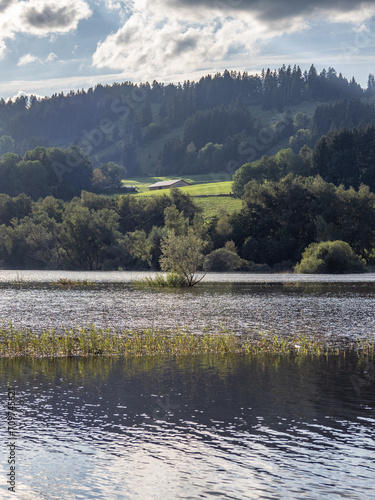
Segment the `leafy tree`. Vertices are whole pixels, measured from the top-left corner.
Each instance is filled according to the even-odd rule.
[[[104,189],[108,184],[108,180],[100,168],[97,168],[93,170],[92,184],[94,189],[100,191]]]
[[[117,245],[120,235],[118,232],[118,215],[114,210],[106,209],[95,211],[91,211],[86,207],[81,206],[76,203],[71,203],[65,211],[59,237],[60,242],[66,254],[70,267],[89,270],[100,269],[104,261],[111,257],[110,247]]]
[[[313,140],[311,131],[308,129],[299,129],[294,135],[290,137],[289,142],[289,144],[292,149],[297,154],[304,145],[310,147],[313,145]]]
[[[193,228],[189,227],[186,235],[176,235],[174,230],[170,230],[161,242],[161,249],[160,266],[163,271],[171,272],[184,277],[185,281],[188,286],[193,286],[200,282],[206,274],[201,271],[204,259],[203,253],[205,246],[205,242],[199,238]]]
[[[117,164],[113,162],[109,162],[104,164],[100,166],[100,169],[107,180],[108,185],[112,186],[117,187],[121,184],[121,180],[125,177],[126,173],[125,167]]]
[[[329,241],[318,243],[313,243],[307,247],[302,256],[301,262],[295,266],[296,273],[331,274],[365,272],[365,260],[355,254],[349,244],[343,241],[338,240],[336,241]]]
[[[221,272],[227,271],[246,270],[248,267],[248,262],[240,257],[239,257],[237,253],[227,248],[220,248],[213,251],[206,256],[204,262],[203,268],[208,271]]]
[[[309,129],[311,124],[311,120],[308,115],[304,112],[298,112],[295,116],[293,120],[293,124],[295,131],[297,131],[301,129]]]
[[[128,253],[137,261],[138,265],[143,266],[145,264],[149,267],[151,267],[152,259],[152,244],[148,239],[146,234],[144,230],[137,230],[131,233],[127,233],[124,238],[124,245],[127,253]]]
[[[189,223],[188,219],[184,217],[184,213],[179,211],[175,205],[171,205],[164,210],[165,228],[169,231],[173,231],[177,236],[182,235],[187,233]]]

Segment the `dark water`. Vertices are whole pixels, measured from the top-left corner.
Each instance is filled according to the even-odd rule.
[[[191,289],[173,290],[141,288],[133,283],[145,273],[116,273],[12,272],[0,271],[0,322],[12,321],[15,325],[34,329],[70,327],[94,323],[99,327],[142,328],[165,328],[186,327],[192,331],[201,331],[205,328],[212,331],[224,328],[244,333],[260,329],[268,329],[287,334],[300,332],[327,336],[364,337],[375,333],[375,275],[319,276],[235,274],[208,275],[200,285]],[[80,289],[59,289],[50,285],[61,277],[94,280],[94,287]]]
[[[0,498],[45,499],[173,499],[224,498],[231,499],[330,498],[375,499],[375,370],[373,362],[350,356],[342,357],[301,359],[225,356],[166,359],[97,359],[0,360],[1,441]],[[6,425],[7,389],[15,386],[16,442],[16,494],[8,497],[6,487],[7,461],[6,446],[9,440]]]

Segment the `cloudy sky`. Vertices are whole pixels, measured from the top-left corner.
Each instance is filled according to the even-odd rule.
[[[299,64],[304,71],[313,63],[320,70],[331,66],[348,78],[354,77],[364,87],[369,73],[375,73],[375,0],[148,0],[0,0],[0,96],[6,99],[22,92],[42,96],[93,86],[98,83],[109,83],[126,80],[174,82],[197,79],[203,75],[227,69],[233,69],[255,73],[264,68],[276,69],[283,64]]]

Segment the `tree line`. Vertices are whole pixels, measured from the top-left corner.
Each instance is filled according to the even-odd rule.
[[[348,80],[331,67],[318,73],[313,64],[305,73],[299,66],[284,66],[276,70],[266,69],[259,74],[251,75],[245,72],[227,71],[203,77],[197,82],[186,81],[181,84],[163,84],[156,81],[137,85],[130,82],[118,83],[111,85],[98,85],[87,90],[56,94],[47,98],[20,96],[13,100],[0,99],[0,135],[11,136],[15,142],[15,152],[22,157],[26,151],[34,149],[38,146],[53,147],[62,147],[68,144],[75,145],[88,154],[94,165],[111,162],[125,166],[130,174],[135,173],[139,165],[139,151],[151,140],[159,138],[175,127],[185,126],[184,147],[193,142],[197,151],[209,143],[225,145],[227,139],[245,131],[249,134],[253,125],[248,123],[248,117],[237,115],[240,125],[227,129],[218,122],[216,132],[211,129],[204,142],[194,132],[190,118],[196,113],[223,107],[227,108],[234,102],[241,111],[250,105],[259,105],[266,109],[276,109],[282,112],[289,106],[308,100],[319,101],[332,101],[373,96],[375,92],[374,76],[370,74],[367,89],[362,89],[353,78]],[[188,134],[194,137],[186,144]],[[168,165],[161,162],[161,167],[167,169]],[[198,123],[199,115],[192,120]],[[216,109],[212,114],[220,115]],[[208,119],[200,117],[201,122]]]
[[[101,164],[94,168],[88,155],[84,154],[76,145],[66,149],[38,147],[31,151],[27,151],[22,158],[13,152],[7,152],[0,157],[0,193],[4,193],[12,197],[22,193],[36,200],[50,195],[65,200],[69,200],[80,194],[82,190],[101,191],[119,188],[121,181],[125,176],[126,172],[125,168],[112,162]],[[5,147],[12,149],[12,138],[3,135],[0,139],[0,147]]]
[[[290,266],[299,261],[305,248],[315,242],[342,240],[348,243],[356,253],[370,262],[374,261],[375,238],[375,194],[364,184],[357,191],[353,187],[346,189],[343,185],[337,186],[325,181],[319,176],[306,178],[290,174],[278,181],[261,182],[252,180],[246,184],[243,197],[244,207],[238,214],[234,214],[230,221],[233,230],[230,236],[240,250],[240,254],[244,259],[271,265],[279,264],[284,261]]]
[[[199,257],[203,269],[215,271],[241,270],[256,271],[285,268],[290,269],[300,260],[305,249],[313,243],[341,240],[349,244],[354,252],[369,263],[375,263],[375,194],[362,184],[357,190],[324,181],[321,177],[303,177],[290,174],[277,181],[258,181],[253,179],[245,185],[242,210],[231,215],[224,213],[205,220],[192,198],[176,189],[167,194],[142,198],[127,195],[110,197],[84,191],[69,202],[50,196],[34,201],[23,193],[15,197],[0,194],[0,266],[4,268],[23,269],[71,269],[94,270],[130,269],[160,269],[163,247],[176,244],[180,252],[180,241],[198,241],[203,255]]]
[[[113,197],[82,191],[80,196],[67,201],[50,196],[34,201],[23,193],[13,198],[6,194],[0,194],[0,266],[5,268],[26,269],[34,268],[61,269],[105,270],[123,268],[158,268],[160,255],[160,243],[167,230],[177,228],[180,223],[199,226],[198,219],[200,212],[191,198],[174,189],[169,195],[145,198],[138,198],[128,195]]]
[[[347,189],[351,187],[357,189],[363,184],[369,187],[371,191],[375,193],[375,126],[371,125],[365,128],[359,128],[335,130],[320,138],[312,150],[305,144],[297,154],[290,148],[281,150],[275,155],[270,157],[265,155],[259,160],[242,165],[234,174],[233,191],[237,197],[243,196],[246,184],[253,179],[260,182],[268,180],[277,181],[289,174],[307,177],[318,175],[324,180],[337,186],[342,185]]]

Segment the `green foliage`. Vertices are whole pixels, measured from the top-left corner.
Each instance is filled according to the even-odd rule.
[[[375,126],[370,126],[365,129],[361,128],[349,130],[345,129],[338,131],[334,131],[318,140],[314,150],[312,161],[312,166],[315,172],[328,182],[331,182],[337,185],[343,184],[346,188],[352,187],[358,189],[362,183],[375,190],[375,166],[373,157],[375,148]]]
[[[371,125],[375,125],[375,105],[370,102],[363,102],[359,99],[352,99],[350,100],[341,100],[332,104],[325,104],[316,108],[313,119],[312,126],[312,132],[315,139],[323,135],[327,134],[334,129],[339,130],[343,128],[352,129],[360,126],[365,127]]]
[[[239,145],[248,138],[256,139],[260,129],[256,121],[254,108],[282,111],[289,107],[303,103],[301,110],[307,110],[310,102],[334,101],[347,99],[348,112],[344,112],[343,105],[332,110],[324,109],[313,118],[314,140],[332,129],[332,123],[336,121],[336,128],[370,124],[370,107],[360,101],[360,97],[373,95],[374,82],[370,78],[367,91],[361,88],[353,79],[349,80],[337,74],[333,68],[318,73],[313,65],[304,74],[299,66],[283,66],[276,70],[265,69],[258,75],[229,71],[204,76],[195,82],[187,81],[182,84],[145,83],[138,85],[128,82],[104,86],[99,84],[87,90],[71,91],[66,95],[59,93],[48,98],[24,97],[6,101],[0,98],[0,121],[3,135],[15,139],[14,151],[22,157],[26,151],[44,145],[77,144],[94,164],[112,162],[126,166],[129,175],[134,175],[141,160],[143,172],[157,168],[161,171],[171,173],[195,172],[201,167],[187,150],[188,145],[193,141],[197,152],[210,142],[223,145],[224,162],[233,161],[245,163],[246,159],[237,154]],[[281,129],[287,139],[297,130],[311,128],[305,113],[301,112],[287,125],[283,118]],[[176,138],[159,157],[160,147],[148,147],[159,137],[162,148],[171,135]],[[357,99],[358,104],[350,105],[351,98]],[[12,151],[11,145],[2,151]],[[213,162],[208,168],[218,168]],[[277,143],[282,135],[275,137]],[[262,154],[268,152],[262,148]]]
[[[254,180],[259,182],[267,180],[270,181],[278,181],[290,173],[296,175],[310,175],[310,157],[306,155],[306,150],[302,150],[300,154],[295,154],[291,148],[280,150],[277,154],[272,157],[265,155],[259,160],[242,165],[235,173],[233,177],[233,183],[232,188],[233,192],[236,197],[243,197],[245,190],[245,186],[249,181]]]
[[[293,120],[293,124],[295,131],[297,131],[301,129],[306,129],[310,128],[311,122],[311,120],[305,112],[298,112],[295,116]]]
[[[137,267],[141,267],[146,264],[149,268],[151,266],[152,258],[152,244],[148,239],[146,234],[144,230],[135,230],[137,231],[127,233],[124,238],[124,245],[127,253],[131,255],[138,263]]]
[[[183,137],[183,143],[187,146],[192,143],[197,149],[201,149],[209,143],[216,143],[223,144],[228,136],[232,136],[246,130],[247,134],[252,134],[253,130],[254,120],[249,110],[245,108],[239,108],[233,104],[228,107],[217,107],[203,111],[198,111],[185,121]]]
[[[0,137],[0,157],[5,154],[8,153],[14,153],[15,146],[15,142],[13,138],[9,136],[5,135],[4,135]]]
[[[27,151],[23,158],[11,153],[6,153],[1,157],[0,166],[0,191],[14,197],[23,192],[35,200],[41,197],[52,195],[66,199],[71,199],[74,195],[79,195],[82,189],[91,189],[92,166],[89,158],[75,145],[67,149],[37,147],[34,151]]]
[[[353,189],[346,190],[325,182],[320,177],[304,179],[290,175],[278,182],[259,183],[251,180],[245,187],[244,207],[239,214],[232,215],[233,238],[240,251],[240,255],[247,260],[272,265],[289,260],[299,262],[302,252],[309,244],[324,239],[341,239],[348,242],[357,254],[367,257],[375,246],[375,195],[363,185],[357,192]]]
[[[102,329],[92,325],[88,328],[78,328],[66,329],[59,335],[53,330],[38,334],[31,330],[18,329],[11,324],[0,326],[0,357],[27,357],[31,358],[73,356],[118,356],[129,357],[152,356],[180,356],[205,354],[248,354],[256,356],[271,355],[296,356],[300,357],[314,355],[318,356],[337,355],[343,352],[349,352],[359,357],[365,356],[373,359],[375,351],[375,340],[372,336],[363,341],[331,343],[325,339],[312,338],[304,334],[295,334],[288,337],[282,337],[271,332],[255,332],[255,335],[237,335],[224,329],[214,333],[201,332],[197,334],[191,333],[186,329],[162,330],[146,329],[139,331]],[[95,363],[96,371],[99,365]]]
[[[180,229],[185,234],[189,225],[196,226],[197,234],[206,237],[202,221],[198,222],[197,216],[200,211],[189,196],[175,190],[166,195],[141,199],[129,195],[118,197],[110,197],[83,191],[80,196],[68,202],[49,196],[33,202],[31,198],[23,194],[13,198],[0,192],[0,267],[20,269],[46,268],[51,269],[92,269],[111,270],[121,268],[159,268],[160,244],[169,228]]]
[[[173,231],[177,236],[180,235],[186,234],[188,228],[189,222],[184,216],[184,213],[179,211],[175,205],[170,206],[165,208],[164,213],[165,226],[166,230]]]
[[[361,272],[365,272],[365,260],[355,254],[349,244],[343,241],[338,240],[334,241],[329,241],[318,243],[313,243],[306,248],[302,255],[301,262],[295,266],[295,271],[298,273],[328,274],[354,273]]]
[[[310,147],[313,145],[313,139],[312,135],[311,130],[307,129],[298,129],[295,135],[291,136],[289,140],[289,144],[292,149],[297,154],[304,145]]]
[[[180,274],[173,272],[169,272],[165,275],[161,274],[157,274],[153,277],[147,277],[142,279],[141,282],[149,286],[155,287],[170,288],[179,288],[187,286],[186,278]]]
[[[205,242],[198,236],[193,228],[189,227],[186,234],[180,235],[176,235],[174,230],[168,231],[167,235],[163,239],[161,243],[161,249],[160,266],[163,271],[172,272],[184,277],[185,281],[188,286],[193,286],[200,282],[206,273],[199,272],[202,268],[204,258],[203,253],[205,246]]]
[[[227,248],[220,248],[213,251],[205,257],[203,268],[208,271],[217,272],[233,271],[244,270],[248,270],[248,265],[247,261],[238,256],[236,252],[232,251]]]

